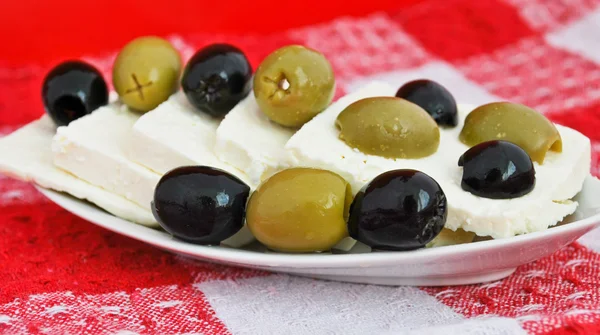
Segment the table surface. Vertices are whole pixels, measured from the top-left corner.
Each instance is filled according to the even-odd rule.
[[[600,334],[600,232],[594,232],[547,258],[518,268],[511,277],[491,284],[436,288],[383,287],[335,283],[266,273],[191,261],[109,232],[67,213],[41,196],[32,186],[0,175],[0,333],[91,334],[366,334]],[[506,99],[534,107],[556,122],[579,130],[592,140],[592,174],[599,175],[600,130],[600,0],[483,0],[370,1],[357,4],[308,0],[293,4],[285,13],[268,1],[211,3],[210,8],[196,1],[173,2],[168,8],[151,7],[142,3],[107,0],[99,4],[78,1],[40,2],[0,2],[0,35],[7,46],[0,54],[0,135],[7,134],[44,113],[39,97],[40,83],[48,68],[61,59],[79,57],[102,69],[110,83],[110,67],[119,46],[139,34],[158,34],[169,38],[187,59],[201,46],[220,40],[236,44],[246,52],[254,68],[272,50],[294,42],[322,50],[334,67],[340,95],[374,78],[399,85],[408,80],[424,77],[441,82],[462,102],[477,104]]]

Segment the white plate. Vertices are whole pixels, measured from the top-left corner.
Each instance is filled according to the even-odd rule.
[[[600,224],[600,180],[590,176],[585,181],[583,190],[575,199],[581,203],[577,211],[562,224],[544,231],[498,240],[490,240],[460,245],[400,252],[377,252],[357,254],[313,254],[295,255],[268,253],[258,251],[212,246],[200,246],[176,240],[166,233],[129,222],[111,215],[92,205],[64,194],[40,188],[42,193],[63,208],[89,221],[114,232],[139,240],[169,251],[198,259],[231,265],[338,281],[387,285],[412,285],[425,286],[470,284],[498,280],[511,274],[516,267],[549,255],[580,237]]]

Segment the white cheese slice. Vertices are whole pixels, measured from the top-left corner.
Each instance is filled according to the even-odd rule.
[[[396,92],[393,87],[379,83],[371,83],[358,91],[342,98],[302,127],[288,142],[286,147],[296,159],[299,165],[332,170],[347,179],[351,184],[355,193],[363,186],[379,174],[394,169],[415,169],[427,173],[439,183],[448,198],[448,217],[445,227],[454,230],[461,228],[479,235],[500,238],[542,230],[554,225],[576,209],[578,204],[569,200],[582,188],[584,179],[589,173],[591,155],[590,140],[575,130],[557,125],[563,141],[563,153],[549,152],[543,165],[535,163],[536,173],[536,186],[530,193],[518,198],[506,200],[497,200],[478,197],[461,189],[462,168],[457,165],[459,157],[469,148],[457,139],[466,116],[474,106],[459,106],[460,120],[458,126],[450,129],[440,128],[440,144],[437,152],[430,156],[419,159],[388,159],[377,156],[364,154],[350,147],[338,138],[339,132],[334,124],[339,113],[347,106],[357,100],[374,95],[391,96]]]
[[[324,111],[307,123],[287,142],[286,147],[298,166],[314,167],[334,171],[351,183],[355,194],[364,184],[361,178],[361,173],[366,167],[364,156],[357,150],[351,148],[338,139],[338,131],[335,125],[336,116],[350,104],[361,99],[380,96],[393,96],[397,89],[383,82],[374,81],[352,93],[340,98]]]
[[[144,225],[154,227],[158,226],[151,212],[134,203],[112,193],[83,181],[64,171],[54,166],[52,153],[50,149],[50,144],[57,128],[48,116],[43,117],[0,139],[0,171],[6,174],[25,181],[29,181],[45,188],[68,193],[77,198],[90,201],[110,213],[127,220]]]
[[[133,126],[130,142],[126,149],[129,159],[146,167],[161,175],[177,167],[191,165],[200,165],[209,166],[221,169],[234,175],[254,189],[256,185],[252,183],[244,173],[230,165],[223,162],[216,157],[214,151],[216,131],[221,120],[200,112],[193,107],[186,98],[181,90],[155,109],[141,116]],[[240,247],[252,242],[254,238],[245,225],[240,231],[221,243],[233,247]]]
[[[140,115],[131,111],[124,105],[113,103],[99,108],[92,113],[72,122],[67,126],[58,128],[52,143],[55,165],[83,180],[132,201],[145,209],[149,211],[155,187],[160,179],[160,175],[128,159],[126,153],[131,137],[132,128]]]
[[[217,129],[215,151],[219,159],[245,172],[253,185],[257,185],[263,180],[275,173],[292,165],[291,156],[284,147],[296,130],[284,127],[271,122],[261,111],[253,94],[251,93],[228,113]]]
[[[127,152],[129,159],[142,165],[162,175],[177,167],[189,165],[203,165],[222,169],[236,176],[248,184],[251,184],[246,175],[237,169],[219,160],[214,153],[216,131],[221,120],[197,111],[187,100],[183,92],[178,92],[156,108],[140,117],[133,126],[130,146]]]

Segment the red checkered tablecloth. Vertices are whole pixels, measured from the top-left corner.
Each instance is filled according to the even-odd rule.
[[[97,227],[50,203],[30,185],[0,176],[0,333],[11,334],[341,334],[600,334],[600,231],[596,231],[547,258],[518,268],[511,277],[491,284],[440,288],[388,287],[327,282],[191,261]],[[459,102],[478,104],[496,100],[510,100],[534,107],[558,123],[578,129],[592,139],[593,157],[592,174],[599,175],[600,130],[600,0],[428,0],[397,12],[376,13],[360,18],[340,18],[324,24],[265,35],[243,35],[185,34],[169,37],[187,59],[200,46],[216,41],[234,43],[246,52],[255,68],[270,51],[287,44],[304,44],[322,51],[334,66],[338,85],[338,96],[374,78],[399,85],[408,80],[424,77],[439,81],[452,91]],[[38,91],[45,69],[33,65],[19,68],[0,67],[0,133],[7,133],[41,115]],[[85,58],[109,74],[116,50]]]

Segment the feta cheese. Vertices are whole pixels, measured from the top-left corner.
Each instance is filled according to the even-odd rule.
[[[214,151],[216,132],[221,120],[200,112],[189,103],[183,92],[178,92],[156,108],[140,117],[133,126],[131,140],[126,150],[129,158],[133,161],[148,168],[161,175],[177,167],[189,165],[201,165],[215,167],[226,171],[239,178],[253,188],[255,187],[244,173],[230,165],[223,162],[216,157]],[[245,225],[240,231],[221,243],[231,247],[240,247],[252,242],[254,238]]]
[[[362,180],[361,175],[367,164],[366,157],[357,150],[350,147],[338,138],[338,132],[335,122],[338,114],[355,101],[366,98],[381,96],[393,96],[397,89],[383,82],[373,81],[355,92],[340,98],[324,111],[303,126],[286,144],[286,148],[292,156],[297,166],[302,166],[318,168],[334,171],[351,183],[355,193],[367,182]]]
[[[590,141],[585,136],[574,130],[557,125],[563,141],[563,153],[549,152],[543,165],[535,163],[536,175],[536,185],[532,192],[519,198],[503,200],[481,198],[461,189],[462,168],[457,165],[459,157],[469,148],[458,140],[466,116],[475,106],[459,106],[459,124],[453,128],[440,128],[440,146],[435,154],[419,159],[389,159],[377,156],[364,154],[350,147],[338,138],[339,132],[334,124],[339,113],[352,102],[369,96],[382,95],[392,96],[395,92],[393,87],[378,83],[373,83],[340,99],[308,123],[289,140],[286,147],[298,162],[298,165],[328,169],[341,175],[350,182],[355,193],[363,186],[379,174],[394,169],[415,169],[427,173],[439,183],[448,198],[448,217],[445,227],[454,230],[461,228],[481,236],[500,238],[542,230],[554,225],[576,210],[577,203],[569,200],[581,190],[585,178],[589,173],[591,154]]]
[[[131,139],[132,128],[140,115],[131,111],[124,105],[113,103],[96,110],[92,113],[76,120],[64,127],[59,127],[52,141],[52,147],[55,165],[83,180],[132,201],[149,212],[152,200],[154,189],[160,178],[160,175],[128,159],[126,153],[126,149]]]
[[[284,127],[270,121],[261,111],[252,92],[228,113],[217,129],[215,151],[219,159],[245,172],[253,185],[257,185],[263,180],[275,173],[292,165],[291,156],[284,147],[296,130]]]
[[[183,92],[178,92],[156,108],[140,117],[133,126],[131,139],[127,152],[129,159],[152,170],[161,175],[179,166],[194,165],[203,165],[222,169],[236,176],[245,182],[250,184],[246,175],[237,169],[219,160],[214,153],[216,131],[221,120],[197,111],[187,100]]]
[[[61,192],[65,192],[77,198],[87,200],[112,214],[127,220],[144,225],[154,227],[158,226],[151,212],[124,198],[83,181],[68,173],[54,166],[52,152],[49,147],[56,130],[54,124],[48,116],[43,117],[0,139],[0,171],[21,180],[33,182],[40,186]]]

